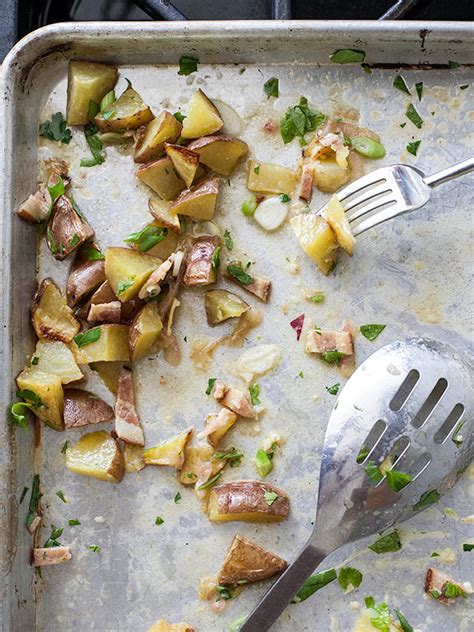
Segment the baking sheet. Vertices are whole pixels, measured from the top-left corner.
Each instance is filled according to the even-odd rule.
[[[66,527],[61,541],[72,546],[73,562],[46,570],[35,588],[36,608],[32,613],[32,572],[26,567],[29,539],[23,526],[26,503],[20,507],[18,525],[19,545],[12,567],[10,590],[17,588],[20,605],[10,629],[33,629],[48,632],[85,629],[105,631],[146,630],[156,619],[185,620],[201,631],[223,631],[227,623],[249,611],[266,586],[249,587],[218,616],[197,598],[199,579],[216,573],[235,532],[291,560],[310,533],[314,514],[321,443],[334,399],[324,388],[342,380],[337,371],[305,355],[302,340],[298,343],[288,322],[304,311],[306,329],[313,323],[333,329],[346,317],[358,325],[368,322],[387,323],[387,328],[374,344],[359,336],[356,341],[358,363],[383,344],[408,335],[425,334],[463,348],[470,345],[471,210],[474,200],[472,176],[443,186],[425,208],[361,236],[353,260],[343,257],[332,277],[324,278],[300,252],[289,225],[270,235],[242,216],[239,207],[246,194],[243,166],[223,185],[215,220],[234,237],[234,257],[254,262],[254,270],[273,279],[272,301],[262,309],[264,323],[249,335],[245,348],[264,343],[279,344],[284,355],[279,368],[259,381],[266,410],[258,423],[239,421],[226,440],[246,454],[241,467],[225,471],[224,480],[256,477],[252,457],[270,431],[286,439],[268,480],[290,493],[292,506],[289,520],[279,525],[209,524],[193,492],[180,487],[171,468],[149,468],[115,486],[67,472],[61,450],[64,441],[78,438],[82,432],[55,433],[45,429],[33,459],[42,481],[45,508],[44,539],[48,537],[50,524],[64,526],[70,518],[79,518],[81,526]],[[361,123],[380,133],[388,155],[373,167],[403,161],[431,172],[468,157],[474,144],[472,88],[461,91],[458,86],[472,83],[474,73],[469,66],[451,72],[444,68],[403,70],[407,82],[424,81],[424,98],[417,106],[426,123],[419,131],[403,118],[409,98],[391,88],[394,69],[376,69],[368,76],[358,66],[337,67],[326,64],[327,52],[346,45],[365,47],[370,61],[415,63],[419,61],[445,62],[452,58],[468,62],[470,32],[465,25],[450,31],[436,25],[423,43],[415,25],[397,33],[398,25],[363,25],[351,32],[342,24],[328,30],[316,24],[296,25],[290,33],[287,25],[218,27],[155,25],[60,27],[49,29],[49,51],[58,38],[73,45],[37,61],[27,78],[22,51],[17,55],[16,84],[6,86],[9,112],[15,114],[15,127],[5,127],[7,149],[18,138],[5,212],[33,186],[37,121],[65,108],[67,56],[117,62],[120,67],[119,93],[127,76],[154,112],[184,110],[191,94],[197,87],[233,106],[243,118],[242,138],[249,143],[252,157],[293,167],[300,149],[296,142],[284,147],[279,136],[269,137],[261,128],[268,119],[276,120],[304,94],[313,107],[334,115],[347,105],[361,111]],[[400,527],[404,551],[379,557],[367,550],[364,541],[332,555],[325,567],[348,559],[365,574],[360,590],[345,597],[335,583],[305,603],[289,607],[274,630],[351,630],[366,595],[401,609],[419,631],[472,629],[473,616],[464,602],[449,610],[423,598],[422,583],[433,550],[443,554],[434,561],[458,579],[469,580],[470,564],[461,544],[472,536],[472,525],[461,520],[471,512],[472,482],[469,471],[440,504]],[[218,408],[204,393],[210,376],[239,384],[232,368],[242,349],[219,348],[210,369],[197,373],[188,358],[195,337],[219,335],[205,326],[202,291],[185,290],[175,322],[185,359],[177,369],[166,364],[161,356],[137,362],[138,407],[149,446],[192,424],[199,430],[207,413]],[[105,164],[91,169],[79,168],[79,160],[89,154],[79,130],[65,149],[40,140],[38,156],[58,155],[70,161],[75,198],[96,231],[101,246],[116,245],[150,218],[147,208],[148,190],[134,179],[132,160],[109,147]],[[15,289],[13,296],[13,369],[21,368],[31,339],[25,306],[33,288],[32,231],[14,219],[12,248]],[[33,458],[30,435],[13,443],[19,476],[12,493],[19,495],[25,481],[31,485]],[[64,284],[68,265],[53,261],[43,247],[38,262],[40,279],[50,275]],[[201,60],[198,74],[178,77],[176,63],[181,53],[196,51]],[[280,77],[280,99],[268,101],[261,86],[270,76]],[[94,374],[88,374],[87,388],[112,403],[112,397]],[[318,306],[303,299],[306,289],[326,291],[326,301]],[[422,139],[417,160],[405,152],[406,143]],[[165,37],[168,48],[165,60],[158,40]],[[315,190],[314,208],[327,198]],[[99,555],[87,550],[92,543],[102,547]],[[162,527],[154,526],[156,514],[165,518]],[[183,496],[179,505],[172,501],[178,489]],[[456,509],[456,516],[442,512],[446,506]],[[63,490],[67,505],[55,495]]]

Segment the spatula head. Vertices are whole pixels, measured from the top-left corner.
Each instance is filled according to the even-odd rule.
[[[453,484],[472,458],[471,424],[473,411],[472,362],[465,350],[458,351],[434,341],[421,338],[414,338],[385,346],[369,357],[355,372],[339,395],[328,424],[322,458],[317,521],[313,539],[329,548],[379,532],[410,517],[438,500]],[[412,480],[400,491],[395,492],[377,467],[381,466],[412,476]],[[391,477],[392,486],[407,481],[394,473]]]

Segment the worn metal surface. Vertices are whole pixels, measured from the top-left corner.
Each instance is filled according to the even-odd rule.
[[[280,525],[209,524],[192,492],[181,489],[183,500],[176,506],[172,500],[179,486],[172,471],[151,467],[115,486],[65,472],[61,446],[69,434],[43,430],[41,446],[34,455],[31,435],[2,426],[0,449],[0,538],[2,573],[0,619],[4,630],[124,632],[131,629],[145,631],[156,619],[186,620],[202,632],[224,631],[226,623],[249,611],[266,587],[249,587],[218,616],[196,598],[199,578],[215,574],[236,531],[290,560],[309,535],[314,514],[321,442],[333,400],[324,387],[341,380],[337,372],[306,356],[288,323],[304,310],[307,321],[334,328],[346,317],[357,323],[382,322],[388,327],[374,344],[359,337],[356,344],[359,361],[388,341],[424,333],[461,349],[470,344],[469,293],[473,194],[472,176],[446,186],[422,209],[361,236],[353,260],[342,259],[334,275],[326,279],[301,255],[288,225],[274,234],[263,233],[240,215],[240,203],[246,194],[243,166],[223,190],[215,220],[234,235],[235,255],[255,261],[255,270],[271,277],[275,288],[262,325],[250,334],[247,347],[266,341],[282,346],[281,367],[260,381],[267,410],[257,427],[241,422],[229,439],[247,455],[242,466],[226,473],[226,480],[256,476],[251,458],[269,431],[286,438],[270,480],[290,493],[292,504],[291,519]],[[62,155],[70,161],[76,199],[90,220],[103,247],[114,244],[148,220],[147,191],[134,179],[130,157],[109,149],[106,163],[89,171],[78,166],[87,149],[80,131],[64,151],[47,142],[38,147],[37,122],[64,108],[67,62],[71,57],[118,63],[122,77],[128,77],[154,111],[183,109],[196,85],[233,106],[244,120],[242,134],[256,158],[293,166],[300,149],[261,132],[267,119],[278,119],[303,93],[313,106],[332,114],[344,104],[359,108],[362,122],[381,134],[388,153],[376,166],[401,161],[416,162],[404,149],[412,139],[423,139],[416,164],[428,173],[471,155],[474,146],[472,88],[460,92],[459,85],[472,84],[474,74],[469,65],[455,71],[442,67],[404,70],[407,82],[424,81],[425,94],[419,108],[426,122],[421,130],[401,125],[409,98],[392,89],[393,69],[377,69],[369,76],[357,66],[335,67],[326,62],[335,48],[352,47],[365,49],[368,61],[383,65],[458,62],[474,64],[471,24],[334,23],[85,24],[57,25],[32,34],[13,51],[4,68],[2,187],[3,220],[0,226],[2,249],[2,401],[10,401],[14,378],[33,346],[27,306],[35,285],[35,238],[31,228],[12,217],[12,209],[34,188],[37,156]],[[448,610],[422,597],[423,576],[433,550],[442,553],[434,561],[458,579],[469,580],[470,562],[460,545],[472,535],[467,517],[472,483],[468,472],[443,502],[402,526],[403,551],[378,557],[362,542],[329,558],[328,566],[348,559],[365,574],[359,591],[345,597],[335,583],[303,604],[288,608],[275,630],[350,630],[358,615],[348,604],[370,594],[400,608],[419,631],[470,630],[474,622],[465,602]],[[176,371],[159,357],[141,361],[137,367],[139,409],[149,445],[192,423],[199,429],[212,405],[203,393],[210,375],[236,381],[231,366],[241,349],[220,349],[210,370],[197,374],[189,362],[189,346],[183,342],[185,360]],[[52,523],[62,527],[71,518],[80,518],[81,526],[66,529],[62,541],[73,546],[73,562],[46,570],[37,586],[29,562],[31,538],[24,527],[26,501],[18,511],[17,500],[25,483],[30,487],[34,465],[42,478],[45,508],[44,540]],[[201,333],[217,336],[196,322],[204,321],[200,293],[186,291],[177,323],[177,335],[190,341]],[[187,78],[177,76],[177,61],[182,53],[197,53],[201,61],[199,73]],[[55,263],[41,250],[39,277],[51,274],[63,283],[68,265]],[[261,85],[270,76],[280,76],[281,98],[268,102]],[[305,288],[327,291],[326,303],[314,306],[302,298]],[[109,392],[90,375],[87,387],[110,401]],[[457,518],[442,512],[446,504],[457,510]],[[93,543],[103,548],[99,556],[86,549]],[[63,504],[54,493],[62,489],[69,503]],[[153,524],[157,514],[166,520],[160,528]],[[314,207],[326,198],[317,193]]]

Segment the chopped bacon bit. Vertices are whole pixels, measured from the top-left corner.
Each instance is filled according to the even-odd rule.
[[[337,351],[345,355],[352,355],[354,352],[351,332],[344,331],[340,332],[337,331],[313,330],[308,333],[306,341],[306,351],[310,353],[316,353],[321,354],[330,351]]]
[[[94,323],[121,323],[121,315],[122,305],[120,301],[110,301],[112,302],[105,303],[91,304],[88,315],[87,320]]]
[[[20,204],[16,212],[22,220],[32,223],[39,223],[43,221],[47,218],[51,201],[51,197],[47,189],[42,187]]]
[[[300,181],[299,198],[307,202],[311,200],[313,188],[314,170],[313,165],[309,164],[304,164],[302,168],[301,178]]]
[[[265,132],[271,133],[275,132],[278,128],[278,123],[273,120],[269,120],[264,124],[263,128]]]
[[[217,613],[219,613],[223,611],[226,606],[226,600],[222,599],[217,599],[219,600],[214,601],[210,606],[213,611]]]
[[[256,196],[256,201],[257,205],[258,205],[265,200],[265,196],[261,195],[257,195],[259,196]]]
[[[290,322],[290,326],[296,331],[297,341],[300,339],[303,327],[305,317],[304,313],[299,316]]]
[[[425,581],[425,591],[438,601],[446,605],[452,605],[457,600],[454,598],[445,597],[445,587],[448,582],[458,587],[465,592],[466,591],[462,584],[453,580],[449,575],[438,569],[430,567],[427,571]]]
[[[224,385],[221,381],[217,381],[214,387],[213,396],[217,400],[223,405],[240,416],[252,419],[256,417],[256,413],[248,399],[243,392],[237,389]]]
[[[345,377],[350,377],[356,368],[354,348],[353,340],[354,336],[354,328],[350,322],[344,321],[340,331],[347,332],[351,335],[352,343],[352,354],[343,356],[340,361],[339,367],[341,374]]]
[[[115,430],[118,438],[128,443],[141,446],[145,444],[143,431],[135,407],[135,397],[132,371],[124,366],[118,382],[117,397],[115,408]]]
[[[35,567],[42,566],[59,564],[70,560],[72,556],[70,551],[70,547],[64,546],[56,546],[58,547],[39,548],[35,548],[33,552],[33,564]]]

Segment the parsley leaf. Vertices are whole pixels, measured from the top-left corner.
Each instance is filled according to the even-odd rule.
[[[135,277],[130,277],[129,279],[122,281],[119,282],[117,286],[117,293],[120,294],[124,293],[124,292],[134,284]]]
[[[422,118],[414,106],[410,103],[405,113],[407,118],[419,129],[421,129],[423,125],[423,120]]]
[[[103,149],[103,144],[97,135],[97,126],[92,122],[88,122],[84,128],[84,134],[88,145],[92,155],[92,158],[83,159],[79,162],[81,167],[90,167],[101,164],[105,161],[105,152]]]
[[[402,547],[398,531],[395,530],[377,539],[373,544],[368,546],[368,548],[378,554],[397,551],[401,549]]]
[[[155,520],[155,525],[159,526],[163,524],[164,522],[163,518],[162,518],[159,516],[157,516]]]
[[[244,456],[244,453],[238,452],[234,447],[232,447],[223,452],[217,452],[212,455],[212,459],[221,459],[227,461],[231,467],[235,467],[241,465],[241,460]]]
[[[285,203],[289,202],[291,198],[286,194],[281,194],[279,197],[281,202],[284,203]]]
[[[372,482],[372,483],[376,485],[384,478],[378,466],[370,460],[364,468],[366,474]]]
[[[369,607],[370,613],[370,622],[373,627],[382,632],[390,632],[391,620],[390,615],[390,611],[389,607],[384,601],[379,604],[374,604]]]
[[[470,543],[463,543],[463,551],[466,552],[471,552],[474,548],[474,544]]]
[[[51,526],[52,531],[50,536],[44,545],[44,548],[49,548],[53,547],[62,546],[60,542],[58,540],[61,536],[63,532],[63,528],[57,528],[53,523]]]
[[[25,486],[23,489],[19,499],[19,505],[21,505],[25,497],[27,492],[28,492],[29,488]],[[464,546],[466,546],[465,544]]]
[[[182,498],[182,496],[180,492],[177,492],[174,497],[174,501],[177,505]]]
[[[332,395],[337,395],[339,391],[340,385],[340,383],[337,383],[329,387],[325,387],[327,392],[331,394]]]
[[[208,488],[212,486],[221,478],[222,474],[222,472],[218,472],[207,481],[203,483],[197,487],[197,490],[202,490]]]
[[[228,632],[239,632],[239,631],[241,627],[245,622],[247,617],[246,616],[242,616],[232,622],[232,623],[227,626]],[[244,70],[246,69],[242,69],[240,70]]]
[[[101,335],[101,331],[100,327],[96,327],[88,330],[84,332],[77,334],[73,339],[79,347],[87,346],[88,345],[99,340]]]
[[[234,278],[241,284],[246,286],[251,284],[255,280],[251,276],[244,271],[240,262],[235,263],[227,264],[227,273]]]
[[[33,479],[31,494],[29,504],[29,508],[26,520],[26,525],[27,527],[31,525],[38,512],[39,502],[41,497],[40,488],[40,479],[39,475],[35,475]]]
[[[451,582],[447,581],[443,587],[443,593],[446,598],[456,598],[460,596],[466,598],[467,594],[460,586]]]
[[[424,90],[423,82],[418,82],[416,83],[415,84],[415,88],[419,101],[421,101],[423,94],[423,88]]]
[[[182,112],[178,112],[180,111],[176,112],[172,115],[179,121],[177,122],[183,123],[183,122],[186,117],[186,116],[181,113]]]
[[[386,325],[376,324],[368,324],[360,326],[360,331],[363,336],[370,341],[374,341],[386,327]]]
[[[187,76],[198,70],[199,59],[193,56],[189,55],[182,55],[179,60],[179,68],[178,75]]]
[[[77,519],[69,519],[68,521],[68,525],[70,526],[74,526],[81,525],[81,522]]]
[[[393,81],[393,87],[406,94],[411,96],[411,93],[407,85],[405,80],[402,75],[397,74],[394,78]]]
[[[58,141],[64,144],[69,144],[72,138],[72,131],[67,127],[66,122],[61,112],[58,112],[53,114],[50,121],[48,120],[40,124],[39,129],[39,135],[53,141]]]
[[[127,243],[135,244],[140,252],[145,252],[166,239],[168,232],[167,228],[149,225],[139,231],[132,233],[126,238],[123,240]]]
[[[465,90],[469,88],[469,84],[464,84],[459,86],[460,90]]]
[[[337,571],[333,568],[328,570],[319,572],[313,575],[306,580],[303,585],[298,591],[292,603],[298,603],[304,601],[314,594],[314,593],[333,581],[337,578]]]
[[[448,61],[448,68],[451,69],[456,69],[460,67],[461,65],[461,64],[455,61]]]
[[[340,363],[341,358],[343,358],[345,354],[342,353],[335,350],[331,351],[327,351],[321,354],[320,356],[323,361],[329,364],[335,364],[339,365]]]
[[[219,244],[215,249],[213,254],[212,265],[214,272],[217,273],[219,269],[220,261],[220,257],[221,247]]]
[[[100,553],[101,551],[101,547],[97,545],[89,545],[88,548],[91,551],[96,553]]]
[[[325,299],[325,297],[324,293],[320,292],[322,293],[318,293],[310,297],[311,302],[316,303],[320,303],[324,301]]]
[[[415,156],[417,155],[418,149],[421,143],[421,140],[416,140],[418,141],[414,141],[407,144],[406,148],[409,153]]]
[[[224,233],[224,239],[225,245],[228,251],[232,251],[233,249],[234,243],[233,245],[233,240],[229,231],[226,229]]]
[[[67,503],[67,501],[65,497],[63,492],[60,490],[56,492],[56,495],[63,501],[61,502]]]
[[[361,572],[355,568],[349,567],[344,567],[339,570],[338,581],[340,585],[344,592],[348,592],[348,589],[354,588],[354,589],[359,587],[362,581],[363,576]]]
[[[279,495],[275,492],[268,491],[264,491],[264,497],[266,502],[268,506],[272,506],[274,502],[278,499]]]
[[[392,490],[396,492],[400,491],[407,485],[412,481],[412,476],[403,472],[392,469],[385,472],[386,478],[387,483]]]
[[[89,261],[100,260],[105,260],[105,256],[95,247],[88,244],[82,247],[81,252],[85,259]]]
[[[208,384],[207,388],[205,392],[208,395],[210,395],[217,379],[218,378],[209,378],[208,380]]]
[[[279,94],[279,82],[278,78],[274,77],[271,78],[265,82],[264,86],[264,90],[268,97],[268,98],[273,97],[278,98]]]
[[[249,385],[249,391],[252,405],[260,405],[261,403],[260,398],[259,400],[260,390],[260,385],[257,383]]]
[[[365,61],[365,52],[360,50],[354,49],[338,49],[330,56],[331,62],[341,64],[354,63],[359,63]]]
[[[402,613],[398,610],[394,610],[400,624],[400,626],[403,632],[414,632],[413,628],[409,623]]]
[[[326,116],[320,112],[310,110],[308,106],[308,101],[305,97],[301,97],[298,105],[288,108],[284,117],[280,122],[280,132],[284,143],[287,144],[296,137],[304,138],[305,133],[316,130],[325,121]]]
[[[232,594],[229,587],[222,586],[220,585],[216,585],[215,588],[216,590],[219,594],[224,600],[228,600],[232,598]]]
[[[414,504],[412,509],[415,511],[422,508],[427,507],[440,501],[441,496],[435,488],[434,490],[429,490],[423,493],[417,503]]]
[[[65,441],[61,449],[61,453],[64,454],[66,454],[68,447],[68,441]]]

